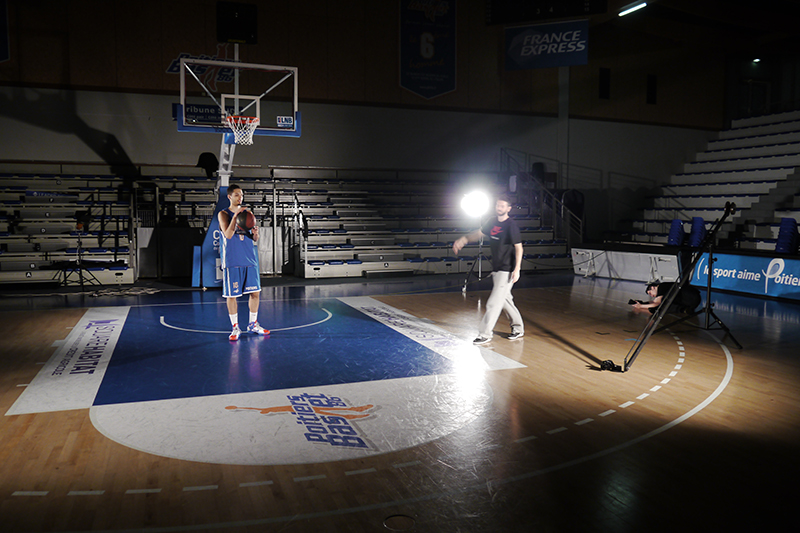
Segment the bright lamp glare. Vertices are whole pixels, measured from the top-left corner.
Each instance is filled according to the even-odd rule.
[[[619,14],[620,17],[627,15],[634,12],[647,6],[647,2],[643,2],[638,4],[632,4],[624,8]]]
[[[461,202],[461,206],[466,214],[472,217],[480,217],[489,209],[489,197],[484,193],[479,191],[475,191],[465,195]]]

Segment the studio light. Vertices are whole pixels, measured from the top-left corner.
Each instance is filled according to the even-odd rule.
[[[461,203],[461,207],[468,216],[478,218],[482,216],[486,213],[489,207],[489,198],[483,191],[474,191],[464,195]]]
[[[625,6],[620,10],[619,15],[621,17],[629,14],[639,10],[647,6],[647,2],[635,2]]]
[[[470,217],[475,218],[479,228],[480,228],[481,217],[487,212],[490,206],[489,196],[480,190],[476,190],[464,195],[461,202],[461,207],[466,214]],[[471,273],[472,274],[476,264],[478,269],[478,280],[482,280],[483,246],[483,235],[480,231],[479,245],[477,259],[474,260],[470,269],[466,276],[462,292],[465,296]]]

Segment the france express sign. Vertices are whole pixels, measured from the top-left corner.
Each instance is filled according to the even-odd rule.
[[[400,86],[421,97],[431,99],[456,90],[456,0],[408,0],[400,3]]]
[[[700,287],[706,287],[709,273],[712,277],[712,288],[764,296],[800,300],[800,260],[770,257],[718,254],[714,254],[715,263],[709,268],[708,254],[703,254],[694,269],[691,284]]]
[[[505,29],[506,71],[579,65],[584,65],[588,63],[588,20],[535,25],[522,27],[509,28]]]

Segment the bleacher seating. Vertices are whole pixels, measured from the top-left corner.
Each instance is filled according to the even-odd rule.
[[[656,243],[668,243],[673,219],[683,220],[688,230],[691,219],[698,217],[703,218],[707,229],[722,215],[726,201],[736,203],[736,212],[725,223],[718,234],[718,242],[730,247],[757,249],[774,249],[780,218],[788,216],[800,220],[800,209],[795,193],[800,187],[800,112],[790,112],[776,115],[752,118],[735,121],[731,129],[720,132],[717,139],[709,142],[707,150],[697,154],[695,161],[685,164],[681,172],[677,173],[650,198],[650,206],[642,209],[640,218],[630,221],[627,228],[608,238],[614,240]]]
[[[306,177],[277,178],[272,182],[254,177],[238,176],[233,181],[245,188],[245,203],[253,205],[256,217],[264,217],[274,209],[280,214],[290,215],[297,205],[308,225],[308,235],[301,250],[300,275],[304,277],[354,277],[383,272],[412,273],[439,273],[468,271],[472,266],[472,262],[452,257],[453,240],[477,227],[478,222],[467,218],[452,197],[453,183],[441,180],[408,180],[404,189],[398,189],[396,180],[377,179],[373,177],[358,178]],[[515,216],[523,231],[527,256],[522,267],[527,270],[570,268],[571,259],[567,252],[566,240],[555,240],[552,227],[541,227],[539,217],[523,205],[516,210]],[[472,244],[461,253],[477,257],[479,244]],[[486,257],[482,266],[487,272],[491,269],[489,261]]]
[[[309,231],[297,245],[299,257],[294,274],[303,277],[352,277],[385,272],[418,273],[469,272],[482,249],[481,270],[491,271],[488,246],[481,249],[477,243],[467,246],[460,257],[453,257],[452,244],[458,237],[477,228],[478,221],[466,218],[453,195],[457,182],[421,176],[400,180],[377,176],[341,176],[333,172],[286,171],[284,176],[270,170],[242,169],[231,180],[245,188],[245,204],[251,207],[262,227],[277,222],[285,234],[301,212]],[[136,229],[161,224],[207,229],[217,201],[216,179],[198,176],[197,168],[145,166],[130,190],[123,187],[124,180],[116,176],[81,173],[7,172],[0,175],[0,282],[45,281],[64,285],[74,283],[79,258],[87,278],[104,283],[131,283],[138,279]],[[524,270],[571,268],[566,241],[557,237],[527,205],[518,205],[514,215],[522,229],[525,249]]]
[[[79,263],[83,265],[84,271],[95,270],[93,277],[107,283],[133,283],[133,270],[129,269],[130,249],[129,231],[131,219],[130,202],[121,189],[122,180],[116,176],[100,175],[13,173],[0,173],[0,283],[42,282],[67,284],[71,282],[69,273],[76,270]]]

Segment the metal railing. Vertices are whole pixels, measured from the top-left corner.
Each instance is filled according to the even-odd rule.
[[[543,177],[534,176],[528,169],[533,169],[536,163],[543,164],[547,161],[561,169],[561,163],[553,159],[541,158],[520,152],[501,148],[501,170],[516,175],[516,187],[519,201],[527,202],[533,211],[541,214],[541,227],[551,227],[555,238],[560,239],[565,239],[569,248],[581,243],[583,239],[583,220],[569,209],[549,188]],[[522,162],[517,158],[521,155]]]

